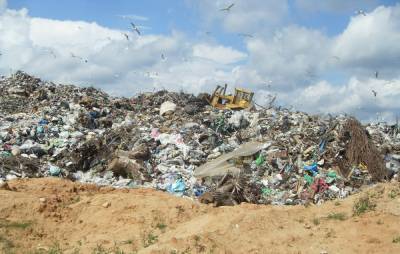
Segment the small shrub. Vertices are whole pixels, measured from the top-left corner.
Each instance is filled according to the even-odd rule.
[[[318,218],[314,218],[312,222],[313,222],[314,225],[319,225],[320,224],[320,220]]]
[[[158,241],[158,236],[153,234],[154,233],[150,232],[147,235],[146,233],[143,239],[143,246],[146,248],[155,243]]]
[[[0,220],[0,228],[10,228],[21,229],[25,229],[31,226],[32,224],[32,222],[11,222],[6,220],[2,220],[1,222]]]
[[[164,231],[167,226],[166,224],[162,223],[157,223],[156,227],[162,231]]]
[[[364,213],[375,209],[376,205],[368,196],[364,196],[366,197],[362,197],[357,200],[353,207],[353,214],[357,216],[358,216]]]
[[[333,213],[329,214],[327,218],[330,219],[343,221],[347,219],[347,217],[345,213]]]

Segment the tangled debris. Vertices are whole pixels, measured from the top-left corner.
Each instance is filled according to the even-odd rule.
[[[355,119],[344,116],[314,116],[281,108],[255,109],[244,111],[217,110],[208,105],[204,93],[198,96],[164,91],[143,94],[130,98],[113,97],[91,87],[83,88],[46,82],[22,72],[18,72],[0,82],[0,180],[5,181],[18,177],[34,177],[53,176],[64,177],[83,182],[126,188],[149,187],[196,198],[203,202],[217,205],[234,205],[243,202],[262,204],[304,204],[310,202],[319,203],[328,199],[343,198],[359,190],[360,186],[382,180],[398,180],[400,164],[400,133],[398,125],[370,124],[364,127]]]

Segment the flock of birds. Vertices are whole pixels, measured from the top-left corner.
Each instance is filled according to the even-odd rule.
[[[137,36],[141,36],[142,34],[139,28],[140,27],[135,24],[136,23],[130,22],[130,27],[132,31],[133,32],[137,34]],[[231,10],[235,5],[236,4],[232,3],[223,8],[219,9],[219,11],[229,13]],[[85,63],[88,63],[88,59],[82,57],[75,54],[71,52],[70,55],[73,58],[79,59],[81,61]],[[255,37],[251,34],[245,33],[238,33],[237,35],[241,37],[247,38],[251,38]],[[52,49],[42,49],[47,52],[55,58],[57,58],[57,56]],[[363,10],[358,10],[354,13],[357,15],[367,16],[366,12]],[[126,40],[130,42],[130,36],[126,33],[122,33]],[[157,72],[152,73],[150,72],[145,72],[147,73],[149,77],[153,75],[154,76],[158,76]],[[372,95],[376,98],[377,94],[376,90],[372,90]],[[164,54],[161,54],[161,59],[166,62],[166,58]],[[378,79],[379,75],[379,71],[375,71],[375,78]],[[270,79],[267,83],[267,85],[270,89],[272,81]],[[125,19],[132,19],[131,17],[127,16],[119,16]],[[311,71],[307,71],[307,75],[314,77],[314,74],[308,72],[310,72]],[[338,61],[341,59],[337,56],[333,56],[331,57],[335,59]],[[115,73],[114,77],[119,77],[120,75]],[[77,27],[80,31],[83,28],[80,26]],[[208,31],[207,30],[206,34],[209,35],[212,33]],[[0,52],[0,56],[3,56],[2,52]],[[107,37],[109,41],[112,38],[108,37]]]

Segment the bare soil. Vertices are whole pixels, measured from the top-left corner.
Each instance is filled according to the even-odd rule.
[[[92,185],[85,185],[55,178],[15,180],[9,183],[9,188],[0,189],[0,253],[170,253],[317,253],[400,253],[400,184],[396,183],[376,185],[346,199],[333,201],[320,205],[284,207],[243,204],[232,207],[214,207],[202,204],[187,198],[178,198],[162,192],[148,189],[118,190],[107,187],[100,188]]]

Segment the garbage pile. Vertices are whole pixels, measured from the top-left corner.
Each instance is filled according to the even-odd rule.
[[[246,202],[261,204],[292,205],[311,202],[320,203],[328,199],[343,198],[357,191],[364,185],[384,180],[398,180],[400,165],[400,125],[370,124],[364,127],[355,119],[345,116],[315,116],[280,108],[241,110],[243,111],[219,110],[209,106],[204,94],[194,95],[164,91],[143,94],[130,98],[113,97],[92,87],[85,88],[46,82],[19,71],[10,77],[0,81],[0,182],[16,178],[53,176],[63,177],[82,182],[125,188],[148,187],[170,192],[176,195],[197,198],[202,202],[217,205],[234,205]]]

